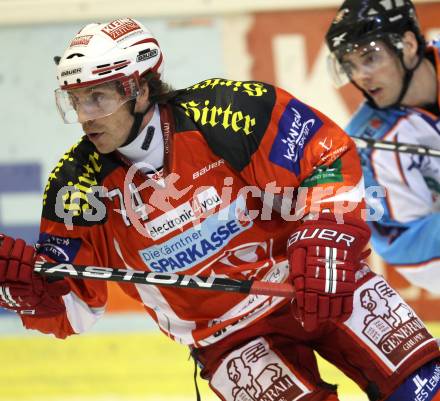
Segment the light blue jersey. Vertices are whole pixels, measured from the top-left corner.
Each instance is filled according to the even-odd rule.
[[[385,197],[379,197],[371,188],[366,192],[374,195],[366,199],[371,212],[382,209],[383,213],[379,220],[369,222],[372,229],[372,244],[377,253],[383,257],[386,262],[392,265],[412,283],[436,293],[440,293],[440,158],[372,149],[365,149],[360,152],[366,187],[378,186],[385,189]],[[364,103],[351,119],[346,131],[353,136],[421,145],[440,150],[440,117],[418,108],[392,108],[381,110]],[[435,52],[437,75],[439,77],[440,66],[439,47],[431,47],[430,50]]]

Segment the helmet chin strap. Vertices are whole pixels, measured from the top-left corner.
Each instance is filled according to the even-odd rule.
[[[136,112],[134,111],[136,102],[136,98],[131,101],[132,108],[131,106],[131,114],[133,115],[134,119],[131,129],[126,141],[121,145],[122,147],[127,145],[131,143],[138,135],[140,132],[140,128],[143,120],[145,116],[151,109],[154,105],[154,102],[150,102],[150,103],[145,111],[146,112]]]

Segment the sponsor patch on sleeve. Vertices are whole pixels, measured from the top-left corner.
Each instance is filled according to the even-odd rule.
[[[271,162],[292,172],[299,176],[300,173],[300,162],[303,156],[305,146],[313,136],[321,127],[323,123],[313,111],[303,103],[296,99],[292,99],[288,104],[282,115],[278,124],[278,131],[270,152],[269,158]]]
[[[332,165],[328,166],[324,165],[316,168],[311,176],[307,178],[302,182],[301,186],[306,187],[312,187],[323,184],[339,182],[343,182],[342,169],[342,164],[341,159],[337,159]]]
[[[431,362],[423,366],[407,378],[403,384],[386,400],[391,401],[412,400],[416,401],[432,401],[436,399],[435,396],[439,394],[440,390],[440,362],[436,361],[431,361]]]
[[[63,237],[52,235],[45,233],[40,233],[39,239],[38,243],[39,243],[38,253],[44,255],[45,255],[58,262],[72,262],[77,254],[80,248],[81,244],[81,240],[78,238],[71,238]]]

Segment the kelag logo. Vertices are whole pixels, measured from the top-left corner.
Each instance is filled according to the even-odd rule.
[[[293,172],[298,176],[300,172],[300,162],[303,156],[304,148],[312,137],[314,133],[318,131],[323,124],[321,120],[307,106],[296,99],[292,99],[288,104],[278,124],[278,133],[272,146],[269,158],[272,162]]]
[[[208,218],[195,228],[188,229],[181,234],[172,238],[168,241],[139,251],[139,254],[149,269],[156,272],[177,272],[187,270],[204,261],[222,249],[236,236],[253,226],[252,221],[241,221],[237,217],[239,210],[245,210],[245,203],[244,199],[240,197],[228,206],[227,216],[224,209]]]

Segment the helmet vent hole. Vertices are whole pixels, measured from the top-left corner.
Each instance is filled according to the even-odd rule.
[[[121,61],[117,61],[113,63],[116,67],[116,65],[124,63],[124,65],[115,68],[115,71],[117,71],[126,67],[129,63],[127,60],[119,60]]]
[[[104,65],[99,65],[95,68],[102,68],[110,66],[110,64],[102,64]]]

